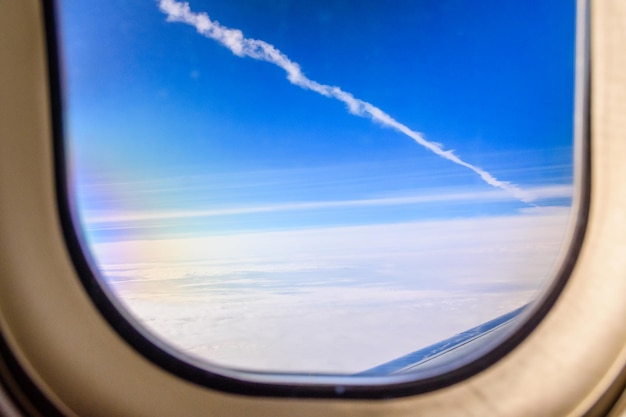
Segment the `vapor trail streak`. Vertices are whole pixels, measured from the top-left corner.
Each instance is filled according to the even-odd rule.
[[[250,57],[254,59],[271,63],[283,69],[287,74],[287,78],[291,83],[304,89],[313,91],[324,96],[338,100],[344,103],[351,114],[368,118],[385,126],[393,129],[411,138],[420,145],[434,153],[456,164],[467,168],[475,172],[488,184],[506,191],[521,201],[531,203],[535,198],[515,185],[505,181],[498,180],[488,172],[476,166],[464,161],[454,154],[452,150],[444,150],[441,145],[427,140],[418,132],[397,121],[376,106],[357,98],[338,87],[322,84],[308,78],[303,74],[299,65],[294,62],[272,45],[261,40],[245,38],[240,30],[228,28],[213,20],[205,13],[193,13],[187,3],[171,0],[160,0],[159,6],[162,12],[166,14],[168,22],[181,22],[191,25],[201,34],[222,44],[239,57]]]

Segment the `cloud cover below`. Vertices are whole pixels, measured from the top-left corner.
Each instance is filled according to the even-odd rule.
[[[559,253],[565,249],[564,241],[570,209],[561,207],[527,210],[517,215],[482,218],[416,222],[400,224],[336,227],[179,239],[132,241],[96,244],[93,249],[108,284],[130,312],[146,327],[168,343],[189,354],[217,365],[256,370],[271,371],[352,373],[371,367],[438,341],[507,312],[532,300],[549,284]]]

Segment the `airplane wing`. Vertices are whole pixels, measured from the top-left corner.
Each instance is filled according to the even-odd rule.
[[[377,366],[356,374],[354,376],[377,376],[399,374],[417,371],[426,367],[435,366],[440,363],[451,361],[474,349],[501,334],[513,324],[521,313],[529,306],[527,304],[510,312],[439,342]]]

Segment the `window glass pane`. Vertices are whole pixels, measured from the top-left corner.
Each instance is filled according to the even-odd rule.
[[[352,1],[155,1],[61,1],[59,5],[65,86],[65,140],[72,205],[79,233],[101,283],[136,322],[167,345],[206,364],[251,371],[354,375],[380,375],[426,369],[415,364],[432,355],[451,337],[460,344],[428,365],[447,369],[491,341],[524,307],[544,294],[567,246],[574,188],[574,120],[575,3],[570,1],[532,2],[442,0]],[[486,322],[476,332],[478,340],[455,337]]]

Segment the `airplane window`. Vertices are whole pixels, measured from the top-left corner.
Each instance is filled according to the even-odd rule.
[[[362,379],[407,375],[412,379],[439,374],[467,364],[503,341],[550,291],[569,245],[578,211],[575,115],[575,2],[431,1],[188,1],[168,0],[137,2],[117,0],[72,2],[58,2],[60,46],[64,88],[65,172],[76,233],[99,287],[143,336],[170,354],[211,372],[259,378],[321,376]]]

